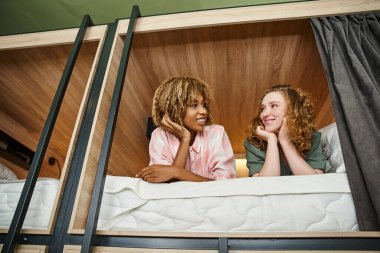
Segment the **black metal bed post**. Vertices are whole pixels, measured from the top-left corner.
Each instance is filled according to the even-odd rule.
[[[16,245],[16,240],[20,234],[21,229],[25,218],[40,170],[43,159],[59,112],[66,90],[68,84],[80,49],[88,26],[92,24],[91,19],[87,14],[83,19],[72,49],[62,75],[46,121],[37,146],[35,154],[19,200],[11,223],[8,232],[5,242],[2,249],[2,253],[14,252],[13,251]]]
[[[76,144],[74,149],[73,156],[67,178],[66,183],[64,187],[63,194],[60,204],[53,235],[50,241],[49,252],[52,253],[63,252],[64,245],[69,241],[70,235],[68,234],[68,230],[72,213],[79,182],[82,169],[87,148],[90,137],[94,117],[99,99],[100,93],[103,83],[108,63],[109,56],[111,51],[117,24],[114,23],[107,26],[107,33],[96,70],[85,108],[82,123],[80,126]]]
[[[135,27],[136,20],[140,15],[139,7],[135,4],[132,9],[124,45],[121,57],[113,94],[108,116],[107,123],[101,149],[99,161],[96,174],[95,183],[92,195],[91,202],[86,224],[85,232],[81,249],[81,253],[91,252],[94,244],[94,240],[96,231],[100,207],[103,194],[105,179],[114,133],[115,127],[117,120],[120,102],[122,95],[123,87],[128,65],[129,57],[132,44],[134,27]]]
[[[229,239],[225,237],[219,237],[218,240],[218,252],[221,253],[228,253],[228,246],[229,242],[228,241]]]

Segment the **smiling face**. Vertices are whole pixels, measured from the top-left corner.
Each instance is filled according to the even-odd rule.
[[[204,104],[204,98],[202,94],[198,93],[197,94],[194,100],[187,105],[183,119],[183,124],[190,132],[192,136],[195,136],[196,132],[201,131],[203,131],[207,121],[208,112]]]
[[[260,117],[261,120],[264,125],[266,131],[273,133],[278,133],[282,125],[283,119],[287,113],[287,103],[284,96],[282,92],[274,91],[265,95],[262,101]]]

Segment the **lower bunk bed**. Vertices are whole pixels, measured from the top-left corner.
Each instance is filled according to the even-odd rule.
[[[295,250],[313,250],[375,249],[378,242],[378,235],[359,235],[357,220],[346,173],[327,173],[327,174],[308,176],[290,176],[263,178],[241,178],[200,183],[180,182],[161,184],[148,183],[138,178],[114,176],[107,176],[99,215],[95,243],[96,252],[131,252],[135,252],[139,248],[147,252],[177,252],[176,250],[198,250],[208,252],[212,249],[219,249],[219,253],[237,250]],[[37,182],[35,190],[23,227],[24,231],[48,229],[58,187],[58,180],[40,178]],[[3,231],[9,227],[16,204],[12,204],[9,200],[18,198],[22,190],[23,180],[0,182],[0,206],[1,210],[0,227]],[[83,236],[79,234],[71,234],[63,252],[79,252]],[[28,243],[38,239],[38,231],[23,236]]]
[[[359,232],[359,228],[354,205],[341,152],[336,126],[332,124],[321,130],[323,152],[327,162],[327,169],[329,173],[309,176],[297,176],[241,178],[198,183],[190,182],[179,182],[156,184],[146,182],[138,178],[106,175],[102,200],[99,213],[94,245],[98,247],[109,247],[105,252],[117,252],[121,250],[141,248],[150,253],[160,249],[172,250],[176,249],[201,250],[219,249],[219,252],[228,252],[228,250],[341,250],[378,250],[380,237],[378,232]],[[47,230],[49,226],[59,188],[59,181],[55,179],[39,178],[22,229]],[[0,229],[6,233],[13,215],[25,180],[8,180],[0,182]],[[79,252],[84,238],[83,231],[79,228],[68,232],[68,241],[65,248],[71,252]],[[32,234],[24,234],[24,243],[39,239],[37,231]],[[47,245],[49,237],[40,240],[40,245]]]
[[[173,252],[184,250],[196,250],[207,252],[217,249],[221,252],[260,250],[379,250],[379,233],[359,232],[353,200],[345,173],[327,173],[327,174],[308,176],[291,176],[264,178],[241,178],[200,183],[182,182],[163,184],[152,184],[133,177],[107,176],[99,215],[95,243],[95,252],[141,252]],[[50,236],[41,238],[38,234],[44,234],[44,230],[48,229],[55,204],[59,180],[54,179],[39,178],[23,226],[23,244],[47,245]],[[12,218],[15,207],[23,186],[23,180],[0,182],[0,229],[6,233]],[[63,252],[80,252],[84,234],[76,233],[70,235]]]

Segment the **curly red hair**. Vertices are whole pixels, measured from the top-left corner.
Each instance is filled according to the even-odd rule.
[[[310,150],[313,133],[315,130],[315,106],[311,101],[308,94],[300,89],[295,89],[286,84],[273,86],[265,92],[261,99],[261,104],[265,95],[271,92],[281,92],[283,95],[287,103],[287,123],[290,139],[290,140],[295,146],[297,150],[300,154],[305,155]],[[259,138],[256,134],[257,126],[264,126],[260,118],[260,111],[259,114],[251,121],[248,132],[248,140],[251,144],[260,149],[267,149],[267,142]]]

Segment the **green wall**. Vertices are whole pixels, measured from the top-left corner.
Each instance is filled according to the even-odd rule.
[[[301,0],[126,0],[124,1],[118,0],[37,0],[0,0],[0,35],[16,34],[42,31],[79,27],[82,19],[85,14],[89,14],[96,25],[110,23],[117,19],[129,17],[133,5],[139,5],[142,16],[147,16],[171,13],[220,8],[239,6],[243,6],[264,4],[303,1]]]

